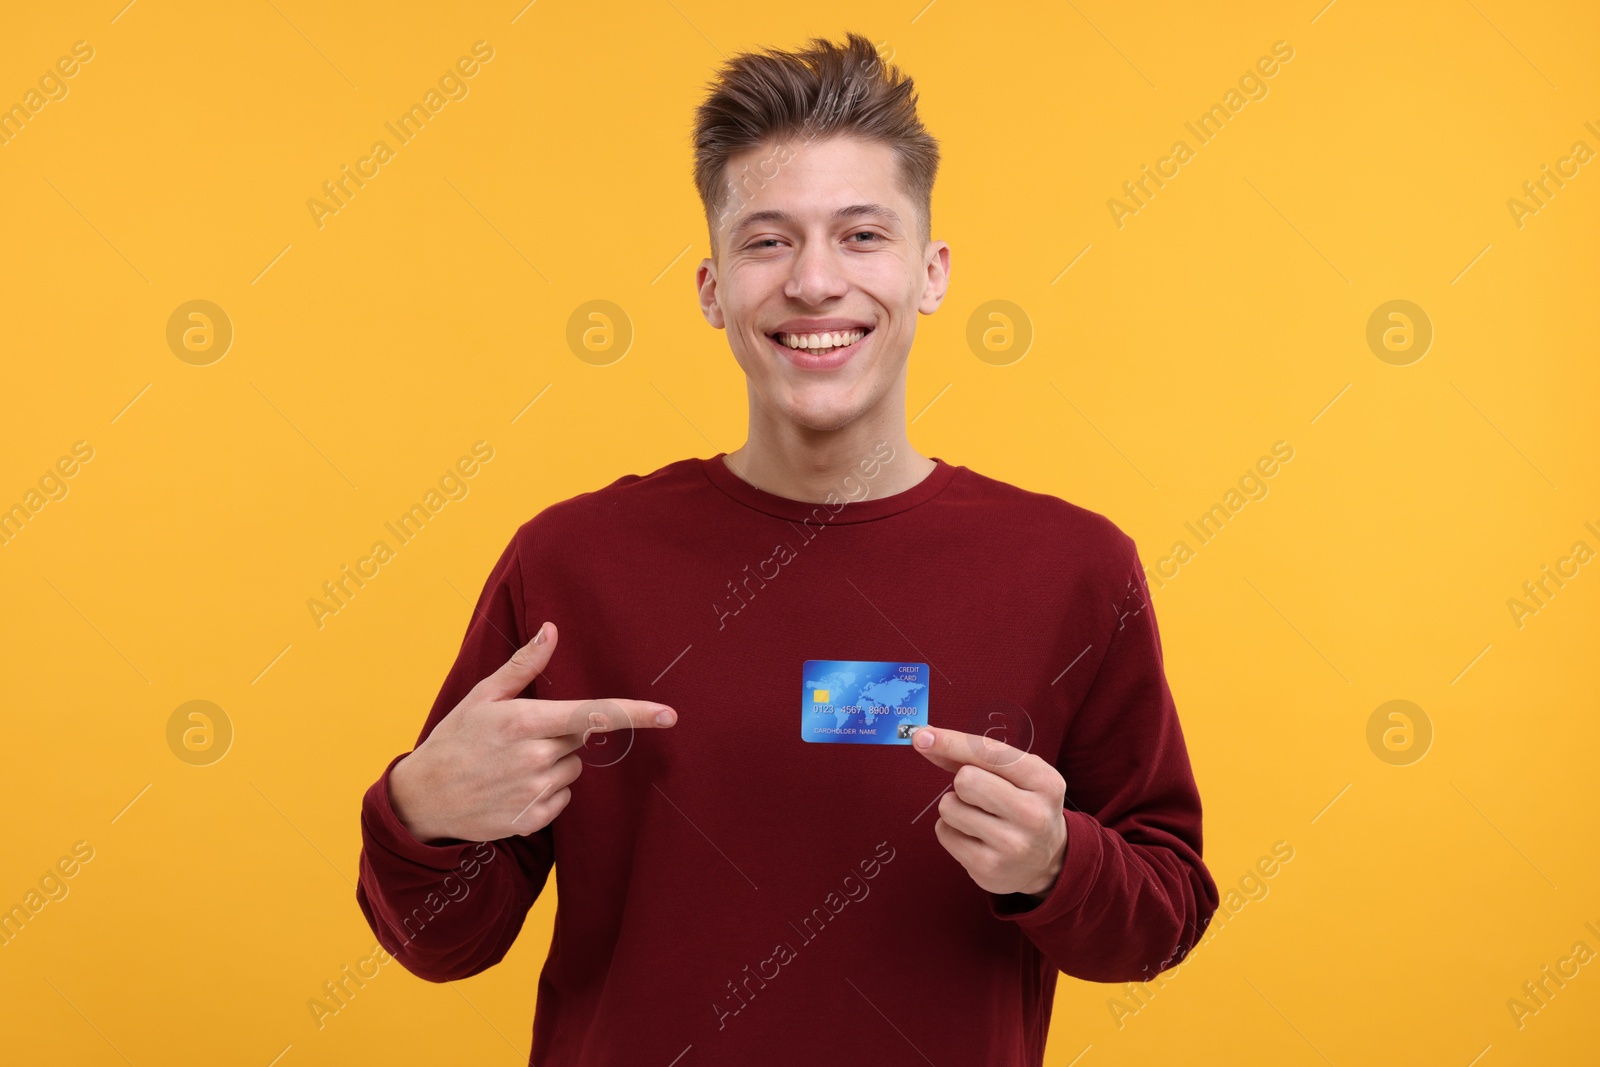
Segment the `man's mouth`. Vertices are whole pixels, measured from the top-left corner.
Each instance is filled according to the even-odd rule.
[[[812,333],[799,333],[779,332],[768,335],[771,342],[790,362],[804,369],[827,370],[843,365],[856,353],[872,329],[868,328],[839,331],[824,331]]]
[[[777,343],[793,349],[802,349],[812,353],[822,353],[831,349],[847,347],[864,337],[870,330],[865,328],[841,331],[831,331],[815,333],[793,333],[781,332],[770,335]]]

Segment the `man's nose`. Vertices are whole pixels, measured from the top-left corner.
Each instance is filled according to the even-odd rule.
[[[831,297],[842,295],[848,287],[840,266],[835,249],[825,240],[820,241],[808,239],[794,258],[792,271],[785,290],[787,296],[811,305],[821,304]]]

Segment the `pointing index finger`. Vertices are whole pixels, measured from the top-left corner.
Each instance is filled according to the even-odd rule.
[[[521,724],[523,735],[530,738],[545,738],[579,734],[585,741],[591,733],[672,726],[678,716],[670,706],[643,700],[601,698],[563,701],[547,700],[529,700]]]

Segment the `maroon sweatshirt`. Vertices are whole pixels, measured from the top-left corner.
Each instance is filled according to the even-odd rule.
[[[670,704],[680,715],[674,728],[592,734],[567,808],[544,830],[486,843],[417,841],[392,812],[385,773],[364,795],[358,902],[381,945],[413,973],[435,983],[474,975],[502,960],[553,869],[559,908],[536,999],[530,1063],[548,1067],[840,1064],[1041,1065],[1058,972],[1099,983],[1146,979],[1182,960],[1210,922],[1219,894],[1201,858],[1201,806],[1164,668],[1156,622],[1134,542],[1101,514],[943,462],[916,487],[885,497],[872,489],[893,449],[881,444],[824,504],[788,500],[746,484],[717,457],[686,459],[547,507],[517,530],[492,570],[417,743],[548,618],[561,629],[549,668],[522,695],[550,699],[630,697]],[[801,740],[801,665],[808,659],[916,661],[930,664],[929,724],[999,737],[1052,763],[1066,779],[1068,843],[1059,879],[1044,900],[983,891],[937,840],[935,802],[952,778],[911,747],[809,743]]]

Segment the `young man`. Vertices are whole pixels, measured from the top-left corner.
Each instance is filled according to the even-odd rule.
[[[949,246],[929,236],[938,147],[917,119],[911,81],[883,64],[863,36],[844,43],[734,58],[696,114],[696,176],[712,237],[697,277],[702,312],[726,336],[749,385],[749,440],[734,453],[682,460],[546,508],[518,529],[495,565],[414,751],[395,758],[363,799],[359,903],[382,946],[417,976],[440,982],[476,974],[502,959],[554,868],[559,903],[553,940],[539,982],[530,1062],[542,1065],[910,1063],[1040,1065],[1058,972],[1094,981],[1146,980],[1181,960],[1205,930],[1219,897],[1201,857],[1201,806],[1163,666],[1157,627],[1134,542],[1104,516],[915,452],[905,434],[906,369],[918,315],[934,313],[947,290]]]

